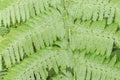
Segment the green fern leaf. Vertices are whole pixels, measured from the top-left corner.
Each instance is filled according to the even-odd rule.
[[[119,24],[119,15],[120,17],[119,12],[119,6],[117,4],[120,2],[118,1],[113,1],[115,0],[111,1],[107,0],[108,1],[104,0],[106,1],[98,0],[92,0],[94,1],[90,0],[83,0],[85,1],[80,0],[72,1],[74,0],[69,0],[67,5],[66,8],[67,11],[69,15],[75,19],[77,18],[78,19],[82,19],[83,21],[88,20],[96,21],[103,20],[105,18],[107,18],[107,24],[110,24],[114,22],[114,21]]]
[[[0,4],[0,11],[1,9],[0,14],[1,16],[0,25],[4,25],[6,27],[10,27],[12,25],[21,24],[19,23],[24,22],[27,20],[31,17],[35,17],[33,16],[38,15],[42,12],[49,9],[50,7],[49,5],[54,6],[57,5],[58,2],[60,5],[61,1],[57,0],[54,5],[52,5],[52,2],[55,0],[53,0],[49,2],[49,0],[43,0],[45,1],[41,0],[24,0],[18,1],[20,0],[15,1],[17,0],[13,0],[7,1],[9,0],[4,0],[2,3],[4,4]],[[12,21],[12,24],[11,23]]]
[[[6,65],[7,68],[12,66],[13,65],[12,63],[16,64],[14,63],[19,62],[20,62],[21,59],[25,59],[24,58],[29,56],[29,55],[34,53],[34,51],[39,50],[41,48],[43,48],[47,46],[53,46],[49,44],[50,40],[49,42],[49,36],[46,34],[52,34],[50,33],[54,31],[55,30],[57,31],[50,36],[54,37],[55,38],[51,39],[51,42],[56,41],[57,38],[62,39],[60,38],[64,38],[63,32],[64,34],[65,32],[64,25],[60,15],[57,11],[57,14],[55,9],[50,13],[49,12],[47,17],[47,14],[45,18],[37,17],[28,21],[24,24],[19,27],[19,28],[11,30],[11,31],[6,37],[6,39],[1,42],[1,44],[6,45],[6,47],[4,46],[4,47],[0,49],[3,54],[2,54],[5,61]],[[11,51],[11,48],[13,48],[13,53],[8,51],[7,48],[7,46],[8,44]],[[58,24],[61,23],[63,23],[59,26],[55,25],[53,26],[51,26],[58,20]],[[57,20],[54,22],[50,22],[52,21],[47,22],[47,21],[52,18],[51,17]],[[55,13],[55,14],[53,14],[58,16],[56,17],[50,15],[51,13]],[[43,25],[40,26],[40,25],[43,21]],[[60,28],[62,31],[59,32]],[[49,26],[48,24],[50,23],[51,25]],[[47,32],[49,29],[49,33]],[[55,29],[52,28],[55,27]],[[9,61],[9,62],[6,61],[10,60]],[[33,27],[36,26],[38,27]],[[58,29],[56,28],[59,27]],[[6,51],[8,52],[3,52]],[[10,40],[10,44],[9,42]],[[12,62],[11,61],[12,58]],[[57,33],[58,32],[60,33]],[[63,35],[60,35],[61,34]],[[15,62],[14,61],[15,59]]]
[[[40,78],[39,75],[40,77],[41,75],[42,79],[46,79],[48,75],[45,74],[49,71],[46,72],[47,65],[49,64],[49,61],[53,64],[52,67],[53,68],[55,69],[56,62],[57,60],[62,58],[64,54],[64,52],[68,53],[67,52],[68,51],[61,50],[55,49],[57,50],[45,49],[41,51],[37,54],[34,54],[27,59],[24,60],[23,63],[19,64],[19,67],[17,64],[15,67],[11,68],[7,74],[4,78],[3,80],[13,79],[14,80],[23,78],[22,79],[24,80],[25,78],[23,77],[26,77],[26,79],[30,79],[30,77],[34,80],[34,78],[33,74],[34,75],[36,72],[35,73],[37,67],[37,72],[37,73],[41,73],[40,74],[36,75],[35,76],[38,76],[38,80]],[[63,67],[61,66],[63,65],[58,64],[58,66],[56,66],[56,68],[57,70],[59,66]],[[69,57],[69,56],[70,55],[66,54],[66,56],[64,56],[64,58]],[[63,58],[62,62],[66,61],[64,59]],[[46,64],[44,65],[43,61],[44,62],[45,60]],[[15,72],[19,72],[15,74],[13,72],[13,71]],[[71,59],[65,59],[68,61]],[[31,61],[34,63],[29,63]],[[65,65],[66,65],[66,63],[62,63]],[[56,59],[53,57],[57,57]],[[13,73],[14,75],[13,77]],[[25,75],[27,76],[24,76]]]
[[[119,68],[118,68],[115,66],[116,60],[115,57],[117,56],[112,56],[112,58],[110,62],[109,63],[110,58],[106,59],[104,56],[94,55],[96,54],[91,55],[91,53],[87,54],[89,53],[83,53],[86,51],[82,51],[84,52],[78,53],[75,55],[74,56],[74,62],[75,62],[77,63],[75,68],[74,69],[75,73],[76,71],[77,80],[81,79],[80,76],[81,78],[81,73],[85,72],[84,73],[82,76],[83,77],[84,75],[84,78],[89,79],[91,78],[93,80],[100,79],[104,80],[109,79],[119,79],[119,76],[116,75],[119,74]],[[82,65],[83,67],[82,69],[80,68]],[[120,65],[118,64],[116,64],[116,65]],[[82,71],[83,70],[84,70],[86,71]],[[103,61],[100,61],[101,60]],[[108,63],[105,63],[106,62]],[[86,72],[86,75],[85,73]]]
[[[75,27],[71,28],[72,30],[70,34],[71,34],[70,39],[70,46],[72,50],[79,49],[86,49],[86,52],[92,52],[96,54],[106,55],[106,57],[110,57],[112,50],[114,46],[117,46],[118,49],[119,45],[119,34],[118,25],[117,23],[113,23],[108,25],[106,25],[106,20],[104,19],[101,21],[91,22],[91,20],[89,21],[81,21],[79,24],[75,23],[75,25],[72,25]]]

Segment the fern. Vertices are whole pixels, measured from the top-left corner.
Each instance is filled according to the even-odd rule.
[[[84,79],[88,80],[92,79],[90,80],[100,80],[98,79],[103,80],[110,80],[110,79],[112,80],[117,79],[119,80],[120,78],[119,76],[120,72],[119,70],[120,68],[115,67],[115,65],[119,65],[120,64],[116,64],[116,56],[113,56],[113,58],[106,59],[104,56],[98,56],[93,54],[93,55],[89,53],[89,54],[84,52],[83,50],[83,52],[79,51],[75,52],[76,54],[74,56],[75,61],[73,62],[77,62],[74,64],[76,65],[75,70],[76,80],[84,80]]]
[[[0,80],[119,80],[120,68],[120,42],[119,38],[120,32],[119,28],[120,24],[119,4],[120,2],[119,0],[0,0]]]
[[[95,21],[99,20],[103,20],[105,17],[107,20],[107,24],[111,24],[113,22],[118,23],[120,25],[119,19],[120,17],[119,12],[119,8],[120,8],[117,4],[120,2],[117,0],[113,1],[115,0],[110,1],[106,0],[105,1],[101,0],[83,0],[85,1],[81,0],[74,0],[76,1],[71,0],[69,1],[68,2],[68,6],[66,8],[70,16],[74,17],[72,18],[78,18],[83,20],[81,21],[90,20]]]
[[[110,58],[107,59],[103,56],[99,56],[86,53],[84,51],[79,53],[79,51],[73,53],[75,54],[73,56],[72,53],[70,51],[57,49],[50,49],[52,48],[43,50],[36,54],[32,54],[28,59],[23,60],[23,62],[10,69],[9,70],[8,74],[5,76],[3,80],[7,80],[12,79],[14,80],[19,79],[28,79],[26,80],[32,79],[34,80],[34,78],[38,80],[39,78],[39,80],[43,79],[45,80],[48,76],[50,74],[48,74],[51,69],[55,69],[54,70],[58,75],[56,78],[52,77],[53,80],[64,80],[74,78],[72,79],[78,80],[82,79],[82,80],[86,79],[90,80],[88,79],[96,80],[97,79],[105,80],[109,80],[110,78],[114,80],[115,79],[120,79],[119,75],[118,75],[120,72],[118,67],[115,67],[115,65],[119,65],[120,64],[116,64],[116,56],[113,56],[110,60]],[[62,68],[66,67],[64,66],[73,68],[76,78],[71,75],[71,78],[63,77],[63,75],[60,76],[63,78],[60,78],[59,71],[59,67]],[[65,71],[66,75],[68,74]],[[75,66],[73,67],[73,63]],[[71,60],[75,59],[74,60],[74,61]],[[34,63],[29,63],[32,62]],[[109,74],[110,73],[112,74]],[[41,76],[41,79],[40,78]]]
[[[56,8],[56,5],[60,5],[61,4],[61,0],[55,0],[57,1],[53,0],[49,1],[50,0],[20,0],[22,1],[16,0],[5,0],[1,2],[0,7],[0,11],[1,9],[0,14],[0,26],[3,25],[5,26],[3,27],[10,27],[11,25],[20,24],[21,22],[25,22],[27,20],[31,17],[34,17],[35,15],[39,15],[40,13],[45,11],[45,10],[49,9],[50,6],[52,6]]]
[[[81,21],[76,21],[75,25],[72,25],[75,27],[71,27],[71,35],[70,39],[71,43],[69,44],[71,44],[71,48],[74,50],[75,49],[86,49],[87,52],[95,52],[97,54],[106,55],[106,57],[109,57],[110,56],[114,46],[118,46],[116,47],[119,48],[119,31],[117,31],[118,29],[118,24],[114,23],[110,24],[111,25],[106,25],[106,21],[105,23],[106,20],[101,20],[103,21],[97,21],[93,22],[89,21],[86,21],[82,22],[84,21],[79,22]]]
[[[16,29],[12,29],[10,33],[6,36],[5,40],[1,41],[1,46],[0,48],[1,54],[5,62],[6,68],[10,67],[16,63],[19,63],[23,58],[24,60],[24,57],[28,56],[33,53],[40,49],[45,47],[48,46],[52,46],[53,42],[57,40],[57,38],[60,39],[64,38],[65,32],[64,28],[64,24],[60,16],[60,14],[52,9],[52,11],[51,12],[47,12],[47,15],[38,16],[36,17],[37,18],[31,19],[17,28]],[[50,20],[54,19],[57,21],[52,21]],[[58,17],[53,17],[56,16]],[[57,25],[60,24],[59,26]],[[55,30],[57,31],[54,31]]]
[[[14,80],[21,79],[26,80],[26,79],[28,80],[30,79],[35,80],[33,79],[42,80],[46,80],[48,75],[48,73],[51,69],[55,69],[54,70],[58,75],[59,70],[59,67],[67,67],[72,66],[70,57],[72,57],[72,56],[68,51],[56,49],[44,49],[46,50],[39,51],[35,54],[34,54],[27,59],[24,60],[21,64],[17,65],[9,70],[9,73],[5,76],[3,80],[12,80],[10,79]],[[34,63],[31,63],[32,62]]]

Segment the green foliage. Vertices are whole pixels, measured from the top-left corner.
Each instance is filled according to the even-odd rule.
[[[48,9],[49,9],[49,6],[52,6],[56,8],[57,5],[61,4],[61,0],[4,0],[0,2],[0,26],[3,25],[5,26],[3,27],[10,27],[12,25],[20,24],[21,22],[25,22],[27,20],[31,17],[35,17],[33,16],[38,15]]]
[[[0,58],[0,80],[119,80],[120,68],[120,26],[120,11],[119,0],[0,0]]]
[[[7,74],[3,80],[16,80],[20,79],[25,80],[31,80],[29,79],[36,80],[34,79],[39,80],[46,80],[49,75],[48,73],[49,73],[52,68],[55,72],[57,74],[59,73],[59,69],[62,68],[67,67],[71,67],[74,65],[70,63],[72,62],[71,60],[72,54],[68,51],[57,49],[46,49],[44,50],[38,51],[35,56],[35,54],[32,55],[28,58],[24,60],[23,61],[21,64],[17,65],[14,67],[10,69],[9,68],[9,73]]]
[[[7,73],[7,72],[6,68],[5,70],[0,71],[0,80],[2,80]]]
[[[0,27],[0,35],[2,36],[6,35],[9,31],[9,29],[4,27]]]
[[[76,51],[75,54],[74,58],[76,63],[75,71],[77,80],[85,80],[83,79],[90,80],[100,80],[98,79],[104,80],[108,80],[112,79],[110,80],[118,79],[118,80],[120,79],[119,74],[120,74],[120,70],[119,70],[120,68],[115,67],[115,65],[119,65],[115,63],[116,60],[114,55],[112,59],[108,58],[107,60],[105,57],[106,56],[102,56],[89,53],[85,53],[85,51],[81,52],[80,51]]]
[[[65,32],[64,28],[64,24],[58,12],[52,9],[52,11],[46,13],[48,14],[44,15],[44,14],[33,18],[33,19],[28,20],[27,22],[19,26],[20,27],[16,29],[12,29],[10,33],[6,36],[6,39],[0,42],[0,43],[2,47],[0,47],[1,54],[5,63],[6,68],[10,67],[16,63],[18,63],[23,59],[33,53],[42,48],[44,48],[48,46],[52,46],[53,42],[57,40],[57,38],[62,39],[64,38]],[[52,21],[52,19],[55,19],[55,21]],[[53,16],[58,16],[56,17]],[[59,24],[61,25],[58,25]]]
[[[119,15],[120,9],[119,11],[120,6],[118,5],[120,2],[119,0],[67,0],[68,2],[68,4],[66,8],[68,13],[70,13],[68,14],[74,18],[77,18],[83,20],[81,21],[91,20],[93,21],[102,20],[106,18],[107,19],[106,24],[110,24],[114,22],[117,23],[118,23],[119,27],[120,25],[120,20],[119,22],[120,17],[120,13]]]
[[[118,34],[117,30],[117,26],[119,26],[115,23],[110,24],[112,25],[105,26],[105,22],[101,21],[98,21],[90,23],[90,21],[86,21],[79,23],[79,25],[77,25],[78,23],[71,28],[72,32],[71,30],[71,47],[73,50],[76,49],[86,49],[87,52],[93,52],[97,54],[100,54],[105,55],[105,53],[108,58],[111,55],[112,49],[114,45],[115,43],[115,45],[119,45],[120,44],[116,41],[120,39],[118,38],[120,37],[116,36]]]

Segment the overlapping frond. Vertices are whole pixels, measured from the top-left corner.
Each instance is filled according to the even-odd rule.
[[[20,23],[25,21],[29,19],[30,17],[34,17],[36,15],[40,14],[40,13],[45,11],[46,10],[51,6],[56,8],[56,6],[61,4],[61,0],[4,0],[0,2],[0,26],[6,27],[10,27],[10,25],[13,25],[20,24]]]
[[[72,53],[69,51],[58,49],[46,49],[39,51],[35,54],[32,55],[28,58],[24,60],[23,61],[23,62],[10,69],[9,70],[9,71],[6,76],[5,76],[3,80],[32,80],[30,79],[35,80],[46,80],[49,75],[48,72],[52,69],[54,69],[55,73],[58,74],[61,67],[62,68],[71,67],[73,66],[72,62],[73,64],[72,59]]]
[[[107,59],[103,56],[93,55],[94,54],[83,52],[85,51],[79,53],[79,51],[75,52],[74,51],[74,55],[72,55],[71,51],[58,49],[48,48],[37,52],[36,54],[32,54],[29,58],[23,60],[23,62],[10,69],[9,70],[7,74],[4,78],[3,80],[10,80],[8,79],[17,80],[17,79],[24,80],[28,80],[32,79],[39,80],[46,80],[46,79],[49,75],[50,70],[53,69],[57,75],[56,79],[54,75],[52,78],[54,80],[62,80],[69,79],[69,80],[73,78],[76,80],[85,80],[83,79],[91,80],[89,79],[96,80],[107,80],[112,79],[112,80],[116,79],[118,80],[120,79],[119,75],[120,71],[119,70],[120,68],[116,68],[115,66],[116,62],[116,56],[114,56],[110,59],[111,58]],[[63,76],[65,75],[59,75],[60,68],[63,68],[61,67],[66,68],[64,67],[69,67],[73,68],[74,72],[74,76],[76,76],[77,77],[73,77],[71,73],[68,73],[68,75],[67,75],[67,71],[66,74],[64,74],[68,76],[65,77]],[[73,60],[74,58],[74,62]],[[73,65],[74,63],[74,67]]]
[[[74,17],[72,18],[77,18],[83,20],[81,21],[90,20],[95,21],[99,20],[103,20],[105,17],[107,20],[107,24],[110,24],[114,22],[119,24],[120,26],[120,20],[119,22],[120,16],[120,6],[118,5],[120,2],[119,0],[68,0],[68,3],[66,8],[70,16]]]
[[[120,1],[118,0],[0,0],[0,35],[6,35],[0,38],[0,79],[7,80],[119,80],[120,68],[120,32],[119,28],[120,24],[120,5],[119,7]],[[15,28],[8,28],[13,27]]]
[[[97,54],[106,55],[106,57],[109,57],[110,56],[112,51],[115,45],[118,49],[120,48],[120,44],[119,42],[120,38],[119,37],[120,31],[118,29],[118,25],[117,23],[113,23],[108,25],[106,25],[106,21],[105,19],[101,21],[99,21],[91,22],[91,20],[87,21],[76,21],[75,25],[71,25],[73,26],[69,29],[71,30],[70,32],[71,36],[70,37],[70,41],[71,49],[86,49],[87,52],[95,52]]]
[[[83,50],[83,53],[82,51],[78,51],[76,52],[75,53],[74,57],[75,61],[73,62],[77,62],[74,64],[76,65],[75,70],[76,80],[85,80],[83,79],[90,80],[116,80],[114,79],[118,80],[120,79],[120,75],[119,77],[120,72],[120,68],[116,68],[115,66],[116,62],[116,56],[112,56],[114,57],[110,59],[111,58],[107,59],[103,56],[94,55],[89,53],[86,54]]]
[[[0,42],[0,54],[5,62],[5,64],[6,68],[10,67],[15,64],[20,62],[24,57],[28,57],[31,54],[42,48],[44,48],[48,46],[52,46],[53,42],[57,40],[58,38],[59,40],[64,38],[65,34],[64,24],[62,20],[62,18],[58,11],[57,11],[53,9],[51,9],[51,10],[45,13],[40,16],[34,17],[34,18],[29,20],[25,23],[21,25],[17,28],[16,29],[12,29],[8,35],[6,36],[4,40]],[[2,65],[2,59],[0,60],[1,64],[0,65]]]

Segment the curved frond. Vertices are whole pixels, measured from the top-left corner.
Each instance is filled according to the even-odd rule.
[[[9,71],[6,76],[5,76],[3,80],[18,80],[18,79],[22,80],[20,79],[25,80],[31,80],[29,79],[35,80],[33,79],[40,80],[46,80],[49,74],[48,73],[51,69],[55,69],[54,70],[56,73],[57,75],[59,72],[59,68],[70,67],[74,66],[70,63],[72,63],[71,58],[72,60],[72,56],[71,52],[65,50],[55,49],[45,49],[40,51],[39,51],[35,54],[32,55],[28,58],[24,60],[23,61],[23,62],[10,69],[9,70]]]
[[[109,0],[111,1],[107,0],[69,0],[66,9],[68,11],[69,15],[73,17],[73,18],[77,18],[83,20],[81,21],[92,20],[92,21],[103,20],[105,17],[107,20],[107,24],[110,24],[114,22],[119,24],[120,26],[120,20],[119,22],[120,17],[120,13],[119,15],[120,10],[120,6],[118,5],[120,2],[119,0]]]
[[[120,80],[120,34],[120,0],[0,0],[0,80]]]
[[[4,0],[0,2],[0,26],[9,27],[12,25],[20,24],[20,23],[25,21],[29,19],[31,17],[35,17],[33,16],[38,15],[42,12],[46,10],[51,6],[56,8],[56,6],[61,4],[61,0]]]
[[[97,54],[106,55],[106,57],[109,57],[110,56],[114,46],[117,46],[115,47],[120,48],[119,42],[120,38],[119,37],[119,33],[120,31],[116,30],[118,29],[118,24],[114,23],[110,24],[106,26],[106,24],[105,20],[101,20],[103,21],[97,21],[93,22],[89,21],[84,21],[83,23],[83,21],[78,23],[78,20],[76,24],[75,22],[75,26],[74,24],[73,27],[69,28],[71,29],[70,43],[71,42],[70,44],[72,49],[74,50],[75,49],[86,49],[87,52],[93,52]]]
[[[86,54],[86,53],[80,51],[80,54],[78,50],[77,55],[76,53],[74,57],[75,61],[73,62],[77,62],[74,64],[76,65],[75,68],[75,74],[77,78],[76,80],[84,80],[84,79],[88,80],[92,79],[90,80],[100,80],[98,79],[103,80],[119,80],[120,78],[119,73],[120,75],[120,68],[116,68],[115,65],[116,61],[115,56],[111,59],[109,59],[111,58],[107,59],[103,56],[92,55],[89,53]]]
[[[53,42],[57,40],[58,39],[63,39],[65,35],[65,33],[64,24],[61,16],[57,10],[51,9],[51,11],[46,12],[46,15],[45,13],[40,16],[35,17],[32,19],[28,20],[28,21],[17,28],[16,29],[12,29],[8,35],[4,37],[6,38],[0,42],[1,47],[0,48],[0,55],[4,58],[2,59],[6,62],[5,63],[6,68],[10,67],[15,64],[20,62],[20,61],[25,58],[23,57],[27,57],[31,54],[37,51],[42,48],[44,48],[48,46],[52,46]],[[1,63],[0,65],[2,65]]]

